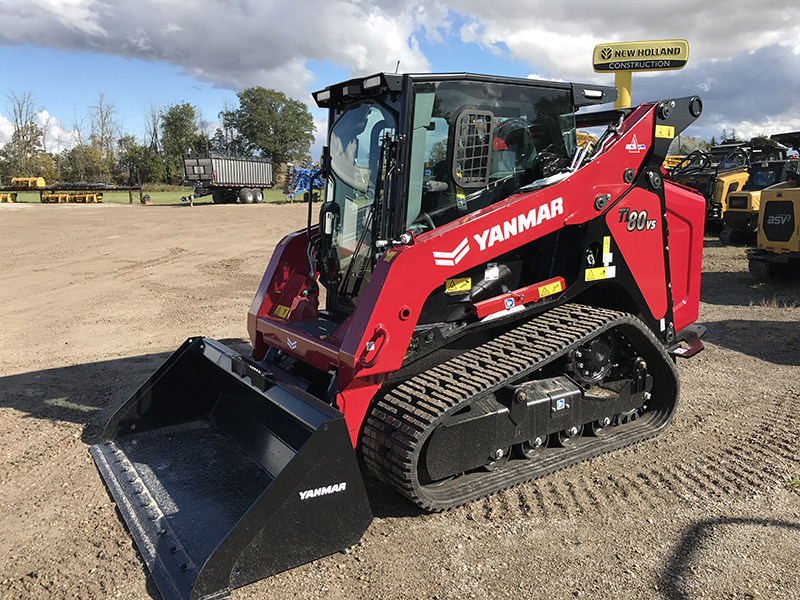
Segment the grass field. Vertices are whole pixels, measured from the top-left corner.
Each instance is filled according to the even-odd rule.
[[[144,191],[143,195],[149,195],[152,203],[156,205],[175,205],[188,204],[181,201],[181,197],[191,194],[191,187],[167,191]],[[279,188],[264,189],[264,203],[302,202],[302,195],[295,196],[292,200],[288,200]],[[120,192],[103,192],[103,203],[130,204],[130,194],[126,191]],[[40,203],[40,197],[39,192],[17,192],[17,202],[30,203]],[[194,204],[213,204],[211,194],[194,200]],[[138,191],[133,191],[133,204],[140,204]]]

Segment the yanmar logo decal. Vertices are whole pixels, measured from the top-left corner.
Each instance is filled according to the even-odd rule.
[[[480,252],[492,247],[496,243],[502,242],[544,222],[563,214],[563,198],[560,197],[532,209],[528,212],[520,214],[510,220],[486,229],[481,233],[472,236],[477,245]],[[464,238],[457,248],[451,252],[433,252],[434,263],[438,266],[456,266],[470,250],[470,244],[468,238]]]
[[[478,251],[482,252],[499,242],[503,242],[527,230],[564,213],[564,198],[557,198],[525,213],[518,215],[509,221],[504,221],[502,225],[495,225],[486,229],[472,237],[478,245]],[[441,267],[454,267],[466,256],[470,249],[469,239],[465,237],[453,252],[433,252],[433,263]]]
[[[346,481],[341,483],[327,486],[300,492],[299,492],[300,500],[305,500],[316,497],[345,491],[346,487]]]
[[[509,221],[505,221],[502,225],[496,225],[473,237],[478,244],[479,250],[483,251],[498,242],[504,241],[558,215],[563,214],[563,199],[559,197],[548,204],[543,204],[537,208],[533,208],[526,214],[521,214]]]
[[[434,261],[436,266],[454,266],[458,264],[470,250],[468,239],[465,237],[455,250],[451,252],[433,252]]]

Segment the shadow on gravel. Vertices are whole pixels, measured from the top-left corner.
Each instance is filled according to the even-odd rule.
[[[773,281],[762,283],[757,282],[749,273],[741,272],[707,272],[702,274],[700,300],[706,303],[718,305],[739,306],[790,307],[800,306],[800,281]]]
[[[375,478],[362,464],[361,471],[374,518],[392,518],[417,517],[429,514],[411,501],[388,485]]]
[[[12,408],[34,418],[70,422],[87,426],[84,432],[85,441],[90,430],[96,435],[111,405],[116,406],[125,401],[170,354],[159,353],[106,361],[82,364],[0,377],[0,407]]]
[[[96,443],[102,428],[116,409],[124,403],[172,353],[168,352],[63,367],[0,377],[0,407],[11,408],[33,418],[68,422],[85,425],[81,440],[90,445]],[[250,345],[242,339],[223,339],[222,343],[242,353],[249,352]]]
[[[800,366],[800,322],[770,321],[727,320],[703,323],[707,328],[704,341],[745,354],[776,365]]]
[[[665,566],[664,570],[659,579],[659,588],[661,597],[671,600],[688,600],[696,597],[696,592],[686,588],[684,581],[694,577],[693,567],[699,562],[702,547],[706,545],[713,547],[719,545],[719,533],[714,529],[719,526],[733,526],[743,528],[769,528],[800,531],[800,523],[763,519],[733,518],[720,518],[701,521],[687,530],[673,552],[672,556]]]

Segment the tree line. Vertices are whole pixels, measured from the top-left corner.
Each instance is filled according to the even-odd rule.
[[[672,155],[687,155],[695,151],[708,152],[711,148],[719,145],[734,144],[748,144],[752,146],[771,147],[777,147],[778,143],[771,139],[767,135],[762,133],[754,136],[748,140],[741,138],[734,128],[730,132],[723,128],[721,137],[719,141],[713,135],[710,141],[701,140],[697,138],[685,136],[679,136],[674,139],[670,146],[668,153]]]
[[[31,92],[7,94],[10,120],[13,129],[10,141],[0,148],[0,185],[8,185],[12,177],[44,177],[47,183],[64,182],[91,182],[122,185],[143,183],[179,185],[183,181],[182,155],[187,152],[208,152],[224,155],[271,157],[276,164],[308,158],[314,130],[313,118],[305,104],[287,97],[282,92],[253,86],[237,94],[238,106],[224,106],[219,115],[221,125],[213,131],[196,107],[186,101],[161,108],[150,102],[145,110],[146,132],[141,140],[123,131],[113,103],[100,94],[96,103],[88,108],[86,114],[76,120],[68,140],[63,140],[63,130],[59,127],[55,135],[56,151],[47,148],[48,141],[54,139],[49,118],[42,120],[36,117],[41,112]]]

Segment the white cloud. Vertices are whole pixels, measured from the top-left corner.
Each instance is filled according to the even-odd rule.
[[[591,71],[591,50],[599,43],[659,39],[688,39],[690,46],[691,62],[704,61],[741,52],[751,52],[768,45],[781,44],[788,50],[800,37],[800,8],[795,0],[774,0],[767,5],[746,0],[730,0],[721,5],[715,2],[699,3],[694,0],[675,0],[667,4],[650,0],[616,0],[605,2],[586,2],[582,0],[563,0],[556,2],[541,0],[505,0],[500,11],[497,5],[480,0],[452,0],[448,4],[455,11],[474,21],[471,31],[480,31],[480,41],[487,46],[502,40],[508,47],[511,56],[535,66],[548,65],[557,73],[570,76]]]
[[[59,120],[51,116],[47,110],[43,110],[35,113],[35,122],[42,129],[46,136],[45,140],[47,152],[57,153],[65,149],[70,149],[77,142],[77,132],[74,130],[67,130]],[[0,114],[0,146],[10,142],[14,129],[13,123],[4,115]]]
[[[292,5],[269,2],[213,0],[197,1],[188,6],[185,1],[145,0],[139,2],[117,3],[99,0],[8,0],[0,4],[0,19],[15,26],[0,29],[0,45],[17,43],[44,44],[60,49],[108,53],[136,59],[161,61],[179,66],[184,73],[220,87],[237,91],[255,85],[279,89],[296,97],[307,94],[307,84],[314,77],[306,65],[307,61],[329,62],[336,66],[348,68],[351,76],[394,69],[399,60],[404,71],[427,71],[430,67],[416,40],[423,22],[432,17],[435,23],[443,22],[446,12],[436,8],[428,9],[420,3],[401,6],[356,0],[312,0]]]
[[[689,64],[682,71],[637,73],[633,77],[633,103],[698,93],[704,99],[705,113],[692,128],[693,134],[720,137],[723,129],[734,129],[742,136],[798,130],[796,107],[800,89],[800,7],[796,0],[775,0],[768,4],[739,0],[730,0],[722,5],[715,2],[699,3],[694,0],[675,0],[671,3],[637,0],[614,0],[602,3],[565,0],[555,3],[542,0],[506,0],[499,11],[496,5],[479,0],[450,0],[449,7],[465,19],[466,24],[459,32],[462,40],[487,48],[508,47],[507,57],[526,63],[538,77],[613,84],[612,76],[593,73],[591,57],[595,45],[609,42],[685,38],[690,44]]]
[[[2,11],[13,18],[14,29],[21,32],[33,32],[39,23],[44,24],[43,32],[53,30],[55,25],[60,26],[68,35],[82,35],[94,37],[107,37],[109,34],[99,22],[106,9],[103,1],[89,0],[28,0],[16,2],[12,1],[3,2]],[[4,23],[10,23],[10,19],[4,19]]]
[[[10,120],[1,114],[0,115],[0,146],[10,142],[13,131],[13,126]]]
[[[437,52],[452,52],[451,42],[473,44],[499,57],[520,62],[540,78],[612,84],[614,78],[592,71],[591,54],[594,46],[605,42],[682,38],[690,41],[689,65],[682,71],[634,75],[633,101],[701,93],[707,109],[699,124],[750,123],[755,127],[792,122],[800,85],[800,4],[795,0],[772,0],[768,4],[742,0],[728,0],[723,6],[717,2],[634,0],[583,1],[505,0],[501,3],[471,0],[311,0],[290,4],[249,0],[153,0],[121,3],[108,0],[0,0],[0,20],[13,26],[0,28],[0,44],[44,44],[59,49],[93,52],[176,65],[181,73],[233,92],[256,85],[277,89],[296,99],[307,99],[309,90],[332,83],[318,80],[312,70],[314,63],[331,64],[354,77],[380,71],[394,71],[399,60],[401,72],[428,72],[435,59],[422,51],[419,41],[426,41]],[[470,64],[450,70],[472,71]]]
[[[51,153],[59,153],[63,150],[71,149],[78,142],[79,134],[75,129],[65,129],[63,123],[53,116],[45,109],[36,113],[36,121],[45,134],[45,146],[47,151]]]

